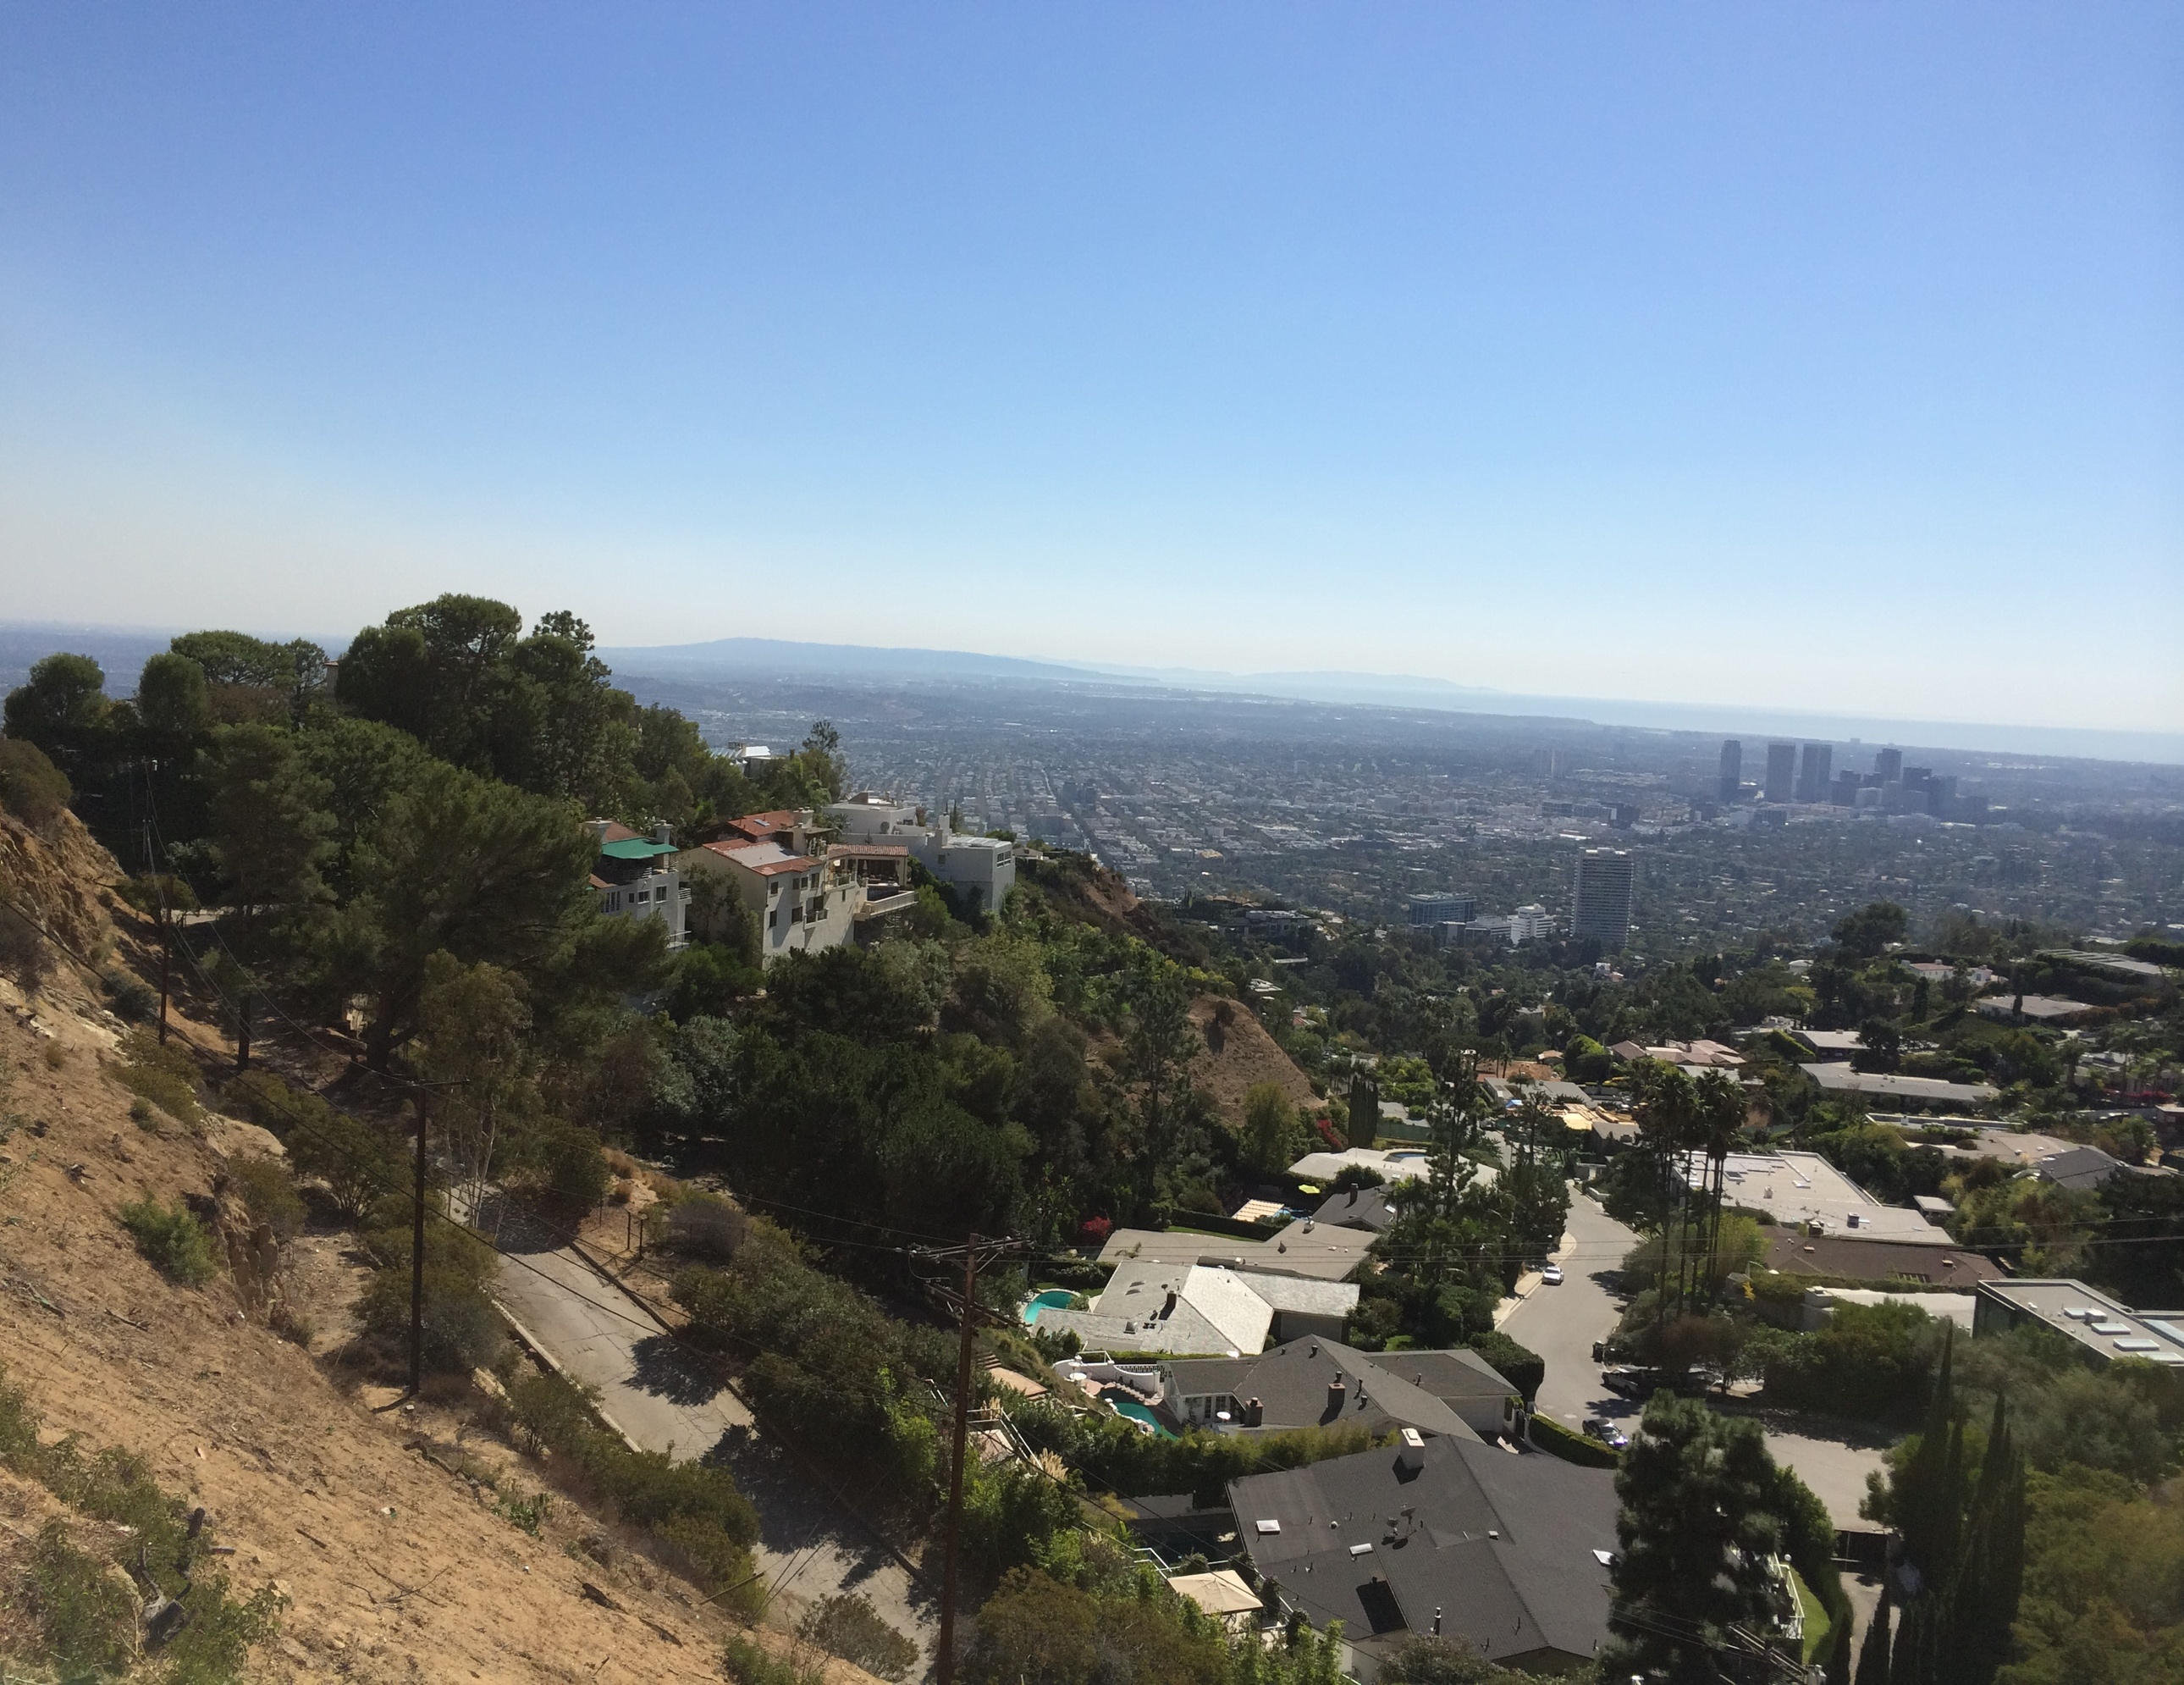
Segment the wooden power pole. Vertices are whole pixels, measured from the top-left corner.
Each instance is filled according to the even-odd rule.
[[[913,1256],[931,1263],[961,1266],[961,1287],[951,1289],[936,1282],[928,1284],[933,1295],[958,1314],[959,1327],[958,1366],[953,1415],[952,1443],[940,1631],[936,1662],[937,1685],[953,1685],[956,1659],[956,1620],[958,1596],[961,1523],[967,1442],[968,1416],[975,1350],[974,1332],[978,1323],[991,1318],[977,1300],[977,1281],[981,1270],[1024,1249],[1024,1243],[1017,1240],[983,1238],[974,1233],[962,1247],[916,1249]]]
[[[421,1087],[415,1093],[416,1122],[413,1222],[413,1253],[410,1342],[410,1387],[413,1398],[421,1395],[423,1370],[423,1319],[426,1233],[427,1094]]]

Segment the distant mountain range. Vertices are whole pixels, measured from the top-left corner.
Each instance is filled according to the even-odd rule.
[[[760,678],[845,678],[907,681],[1005,679],[1061,682],[1096,680],[1110,677],[1112,671],[960,651],[820,644],[739,637],[683,645],[602,648],[597,653],[614,669],[653,677],[720,681]]]
[[[1787,709],[1521,694],[1420,676],[1334,672],[1234,672],[1042,661],[952,650],[807,643],[757,638],[729,638],[683,645],[602,647],[599,655],[620,674],[701,683],[794,679],[883,683],[984,683],[1147,687],[1346,705],[1547,718],[1763,739],[1772,737],[2184,765],[2184,733],[2133,732],[1837,715]],[[0,622],[0,691],[21,683],[33,661],[59,649],[93,656],[107,671],[111,691],[127,695],[144,660],[168,645],[167,630],[75,624]],[[331,650],[346,644],[338,638],[326,640]]]
[[[739,637],[687,645],[604,649],[599,653],[620,673],[704,682],[783,678],[912,682],[1015,682],[1143,686],[1349,705],[1560,719],[1661,730],[1713,733],[1763,740],[1770,737],[2184,765],[2184,733],[2149,733],[1839,715],[1774,708],[1523,694],[1420,676],[1329,672],[1229,672],[1207,670],[1044,661],[955,651],[810,644]]]

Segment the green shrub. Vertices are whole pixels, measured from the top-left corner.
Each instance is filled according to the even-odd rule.
[[[660,1242],[670,1252],[710,1263],[730,1263],[749,1234],[749,1218],[729,1201],[703,1191],[691,1190],[666,1214]]]
[[[74,1435],[47,1446],[39,1442],[36,1420],[22,1392],[0,1381],[0,1462],[47,1489],[58,1501],[93,1520],[111,1525],[97,1534],[112,1554],[104,1559],[74,1547],[59,1521],[48,1526],[36,1545],[29,1581],[48,1660],[58,1664],[65,1678],[125,1668],[135,1646],[135,1612],[112,1567],[125,1559],[131,1573],[163,1594],[181,1597],[187,1620],[160,1655],[164,1685],[229,1685],[240,1675],[248,1647],[271,1634],[281,1600],[269,1586],[240,1604],[232,1599],[226,1575],[206,1571],[198,1559],[212,1540],[205,1532],[192,1537],[184,1503],[160,1490],[142,1458],[112,1447],[87,1455]]]
[[[195,1062],[178,1041],[160,1046],[154,1029],[141,1026],[125,1034],[120,1046],[125,1063],[113,1073],[121,1084],[192,1130],[202,1127],[202,1115],[198,1099],[198,1073]]]
[[[226,1574],[198,1571],[181,1599],[186,1618],[183,1625],[162,1653],[166,1669],[163,1685],[231,1685],[242,1677],[249,1648],[272,1635],[284,1600],[270,1586],[262,1587],[240,1604],[232,1598]]]
[[[579,1213],[601,1202],[613,1179],[604,1157],[598,1135],[576,1124],[559,1124],[543,1128],[532,1151],[543,1182],[543,1191],[551,1205],[565,1214]]]
[[[437,1372],[463,1374],[493,1365],[505,1347],[506,1336],[501,1318],[487,1293],[498,1267],[498,1256],[490,1247],[447,1223],[432,1219],[426,1225],[422,1332],[423,1360]],[[366,1242],[383,1261],[368,1286],[360,1308],[360,1322],[366,1336],[387,1349],[407,1350],[411,1308],[411,1234],[407,1226],[374,1228]],[[376,1214],[382,1219],[408,1216],[408,1200],[390,1200]]]
[[[110,968],[101,974],[101,985],[115,1015],[127,1022],[141,1024],[151,1021],[158,1016],[159,999],[157,993],[131,974],[118,968]]]
[[[758,1537],[757,1517],[724,1467],[671,1459],[660,1453],[635,1451],[598,1423],[584,1395],[556,1375],[540,1374],[521,1378],[510,1390],[510,1415],[532,1448],[564,1459],[582,1471],[624,1520],[677,1549],[688,1559],[698,1577],[752,1615],[763,1601],[763,1591],[749,1584],[749,1548]]]
[[[751,1640],[738,1635],[730,1638],[724,1647],[723,1670],[736,1685],[824,1685],[822,1671],[818,1668],[801,1669],[790,1661],[777,1659]]]
[[[1840,1305],[1825,1328],[1769,1342],[1763,1367],[1768,1402],[1868,1420],[1908,1420],[1924,1403],[1944,1329],[1916,1307],[1891,1302],[1871,1305]]]
[[[878,1677],[900,1682],[921,1658],[917,1645],[885,1622],[866,1595],[838,1593],[821,1599],[811,1606],[797,1628],[798,1638]]]
[[[1491,1664],[1462,1640],[1433,1634],[1412,1633],[1397,1642],[1383,1663],[1379,1677],[1384,1685],[1500,1685],[1529,1682],[1530,1676],[1513,1673]]]
[[[132,1236],[139,1253],[169,1280],[185,1286],[198,1286],[214,1277],[218,1268],[210,1231],[185,1205],[178,1203],[170,1208],[149,1199],[125,1204],[118,1214]]]
[[[953,1344],[934,1331],[913,1327],[886,1316],[864,1293],[811,1264],[794,1239],[767,1220],[755,1218],[733,1262],[725,1269],[686,1267],[674,1279],[671,1293],[690,1313],[694,1336],[731,1350],[761,1353],[741,1375],[755,1408],[811,1452],[861,1479],[885,1481],[889,1487],[875,1498],[926,1504],[931,1496],[929,1478],[908,1381],[953,1377]]]
[[[69,779],[37,746],[22,739],[0,738],[0,806],[36,829],[45,829],[73,798]]]
[[[1143,1433],[1128,1420],[1113,1416],[1075,1416],[1044,1400],[1014,1409],[1011,1418],[1027,1442],[1036,1450],[1052,1451],[1090,1487],[1126,1496],[1190,1492],[1216,1502],[1230,1481],[1250,1475],[1288,1469],[1369,1449],[1376,1442],[1370,1431],[1359,1426],[1318,1427],[1249,1437],[1189,1429],[1174,1439]]]
[[[50,1521],[40,1533],[31,1557],[30,1582],[46,1651],[68,1677],[78,1677],[121,1671],[133,1648],[135,1612],[129,1598],[107,1573],[104,1564],[71,1544],[64,1522]]]
[[[226,1173],[254,1224],[270,1226],[278,1241],[286,1245],[301,1230],[306,1214],[288,1167],[276,1159],[249,1156],[230,1161]]]
[[[247,1072],[231,1080],[222,1091],[225,1102],[282,1140],[295,1174],[323,1182],[339,1213],[353,1220],[361,1220],[381,1196],[411,1185],[404,1144],[387,1130],[341,1113],[313,1091],[293,1088],[266,1072]]]

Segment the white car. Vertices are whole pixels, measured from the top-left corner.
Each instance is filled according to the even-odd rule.
[[[1558,1264],[1550,1264],[1542,1269],[1541,1276],[1543,1286],[1561,1286],[1563,1281],[1563,1271]]]

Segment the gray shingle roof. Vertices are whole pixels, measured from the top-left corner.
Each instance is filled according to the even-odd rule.
[[[1609,1571],[1596,1553],[1615,1551],[1618,1508],[1611,1471],[1581,1468],[1543,1453],[1514,1455],[1477,1440],[1428,1439],[1418,1471],[1407,1474],[1394,1448],[1233,1481],[1229,1492],[1240,1532],[1256,1570],[1317,1626],[1340,1618],[1353,1644],[1431,1630],[1438,1610],[1445,1634],[1463,1638],[1496,1663],[1552,1655],[1589,1660],[1607,1632]]]
[[[2041,1158],[2034,1167],[2040,1179],[2068,1188],[2083,1191],[2097,1188],[2110,1176],[2123,1168],[2121,1162],[2095,1147],[2080,1146]]]
[[[1387,1197],[1387,1190],[1381,1187],[1348,1190],[1329,1197],[1315,1212],[1316,1223],[1384,1234],[1394,1225],[1397,1213]]]
[[[1306,1336],[1256,1356],[1178,1361],[1167,1366],[1171,1409],[1184,1397],[1228,1395],[1242,1403],[1256,1398],[1263,1409],[1259,1431],[1273,1432],[1309,1426],[1364,1426],[1377,1432],[1390,1427],[1414,1426],[1423,1432],[1475,1441],[1478,1437],[1442,1395],[1383,1365],[1384,1359],[1329,1340]],[[1329,1386],[1339,1379],[1345,1387],[1339,1413],[1330,1403]],[[1504,1398],[1516,1390],[1497,1376],[1494,1396]],[[1405,1359],[1441,1355],[1404,1353]]]

